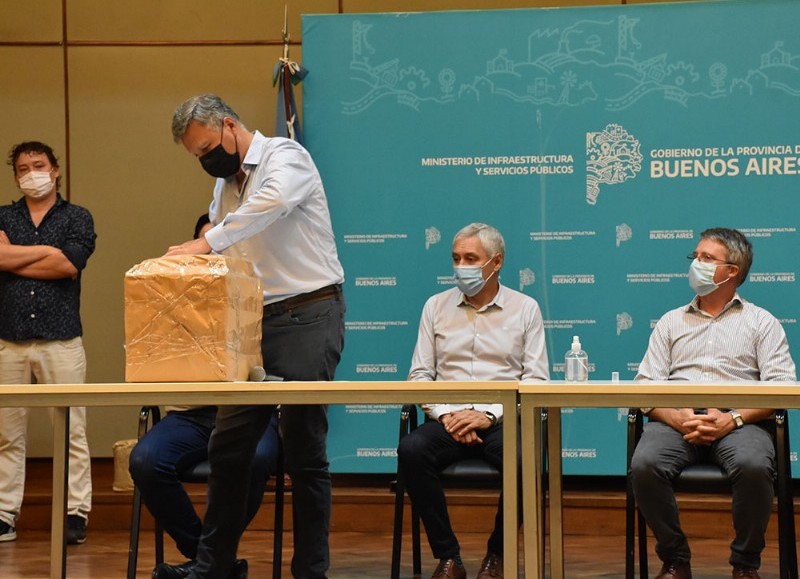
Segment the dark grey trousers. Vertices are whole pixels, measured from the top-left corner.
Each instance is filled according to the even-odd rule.
[[[250,478],[250,468],[257,444],[269,422],[275,406],[219,406],[215,428],[209,444],[210,473],[207,506],[196,567],[190,577],[197,579],[227,579],[233,568],[239,541],[245,527],[247,490]],[[292,479],[294,551],[291,574],[298,579],[324,579],[329,565],[329,536],[331,504],[331,482],[326,451],[327,424],[327,406],[322,405],[282,406],[280,428],[283,438],[286,471]],[[265,370],[270,374],[294,381],[332,381],[343,349],[345,304],[342,297],[313,303],[285,313],[264,318],[262,346]]]
[[[709,446],[698,446],[686,442],[678,431],[660,422],[649,422],[645,426],[642,438],[637,446],[632,460],[631,471],[634,493],[640,509],[657,540],[656,552],[663,562],[689,562],[691,555],[687,540],[680,526],[679,512],[671,482],[685,466],[700,461],[712,462],[721,466],[732,480],[732,509],[735,537],[731,544],[730,565],[759,568],[765,543],[765,534],[773,503],[775,463],[774,449],[770,434],[760,426],[748,424]]]

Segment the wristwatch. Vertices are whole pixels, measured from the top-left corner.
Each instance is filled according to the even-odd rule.
[[[734,410],[730,410],[729,413],[732,417],[735,424],[735,428],[738,429],[742,428],[744,425],[744,421],[741,415],[738,411]]]
[[[490,420],[491,426],[495,426],[497,423],[497,418],[493,413],[486,411],[484,411],[485,416]]]

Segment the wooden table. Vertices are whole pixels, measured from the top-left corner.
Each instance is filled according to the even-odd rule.
[[[0,407],[54,407],[54,445],[51,550],[50,578],[66,578],[66,553],[65,542],[68,439],[68,411],[69,406],[82,407],[165,405],[210,405],[307,404],[400,403],[501,403],[506,416],[515,416],[517,408],[517,382],[236,382],[232,383],[122,383],[43,385],[0,385]],[[516,420],[504,421],[503,443],[504,447],[503,476],[504,506],[504,572],[507,577],[518,577],[517,530],[517,431]]]
[[[522,415],[523,499],[525,528],[524,541],[525,578],[544,578],[544,562],[540,557],[544,524],[538,509],[542,496],[540,438],[541,408],[549,408],[548,423],[551,579],[564,579],[561,467],[561,409],[565,407],[637,407],[800,408],[800,387],[798,383],[758,382],[743,382],[694,384],[685,382],[668,382],[660,383],[591,381],[582,383],[553,382],[521,384],[519,388]]]

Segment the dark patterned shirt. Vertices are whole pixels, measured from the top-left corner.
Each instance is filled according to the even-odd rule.
[[[34,225],[26,203],[23,199],[0,208],[0,228],[14,245],[47,245],[59,248],[79,272],[76,279],[41,280],[22,277],[9,272],[0,272],[0,340],[21,341],[32,339],[57,340],[71,339],[83,335],[79,312],[80,302],[80,274],[94,250],[96,236],[91,215],[87,210],[63,200],[59,194],[55,203],[42,220],[38,228]]]

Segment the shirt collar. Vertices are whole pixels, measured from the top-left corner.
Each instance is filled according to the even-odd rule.
[[[745,300],[736,292],[731,300],[723,308],[718,315],[720,315],[735,306],[739,306],[744,304]],[[696,296],[686,307],[685,312],[698,312],[707,315],[699,306],[699,302],[700,296]]]
[[[18,210],[27,213],[29,213],[28,207],[24,196],[12,202],[12,206]],[[48,211],[48,213],[54,208],[69,202],[66,202],[57,191],[55,204]]]
[[[243,161],[243,165],[258,165],[261,159],[262,153],[262,148],[268,139],[256,129],[253,134],[253,138]]]
[[[499,287],[498,291],[492,300],[486,306],[476,311],[485,311],[492,307],[497,307],[502,310],[504,307],[506,296],[506,292],[503,285],[499,283]],[[457,306],[474,307],[467,300],[467,296],[458,290],[457,295],[458,299]]]

